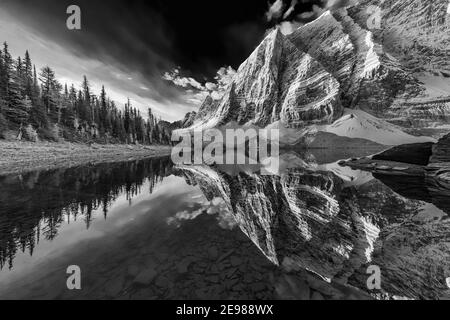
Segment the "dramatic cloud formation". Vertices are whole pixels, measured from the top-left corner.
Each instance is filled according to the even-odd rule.
[[[279,25],[284,33],[289,33],[306,21],[314,18],[314,5],[323,6],[323,1],[289,0],[277,0],[269,2],[258,0],[234,0],[219,2],[207,0],[179,1],[111,0],[107,1],[83,0],[76,1],[82,12],[81,30],[71,31],[66,28],[66,8],[74,3],[70,0],[0,0],[0,42],[7,41],[14,56],[23,55],[27,48],[38,68],[48,65],[55,69],[58,79],[62,82],[80,84],[83,75],[87,76],[96,94],[104,83],[110,96],[121,106],[129,96],[134,106],[144,111],[150,107],[163,118],[170,121],[182,118],[186,112],[198,109],[201,98],[208,94],[218,98],[235,70],[242,63],[260,42],[269,28]],[[222,65],[232,67],[219,69]]]
[[[272,4],[270,5],[268,10],[266,14],[267,18],[268,21],[272,21],[273,19],[277,19],[283,16],[284,6],[284,4],[282,0],[277,0]]]
[[[104,83],[109,95],[120,105],[124,104],[129,96],[133,105],[145,112],[150,106],[156,114],[169,121],[178,120],[186,113],[200,107],[194,93],[205,89],[207,82],[213,82],[218,68],[223,65],[237,66],[263,37],[266,27],[263,19],[265,4],[255,11],[256,2],[249,1],[241,5],[246,11],[236,15],[232,6],[221,8],[221,16],[216,15],[219,5],[201,0],[194,2],[128,1],[123,0],[99,1],[78,0],[76,4],[80,6],[82,14],[81,30],[71,31],[66,28],[66,8],[73,3],[69,0],[1,0],[0,5],[0,42],[7,41],[14,56],[23,55],[27,49],[38,69],[46,65],[52,66],[61,82],[80,84],[83,75],[87,76],[96,95]],[[178,64],[191,74],[190,84],[192,92],[177,84],[166,81],[162,76],[169,70],[173,70]]]
[[[184,96],[184,92],[164,82],[161,78],[162,70],[173,68],[173,63],[169,55],[165,56],[160,51],[170,52],[170,34],[164,35],[165,28],[163,21],[159,21],[160,27],[156,26],[159,17],[148,10],[148,17],[131,17],[129,10],[116,10],[114,16],[120,14],[125,20],[124,24],[108,23],[97,24],[93,16],[102,21],[109,21],[106,11],[82,10],[82,31],[70,31],[65,27],[66,9],[64,0],[47,4],[45,0],[31,3],[27,1],[19,2],[5,1],[0,4],[0,40],[8,42],[13,56],[23,55],[27,49],[38,69],[49,64],[54,69],[60,82],[77,85],[81,83],[82,76],[86,75],[90,81],[94,93],[99,94],[102,84],[106,87],[108,95],[121,107],[130,97],[131,103],[145,114],[149,106],[158,115],[165,119],[176,120],[195,107]],[[152,29],[153,37],[147,39],[145,34],[131,31],[146,26]],[[145,20],[154,20],[151,27]]]

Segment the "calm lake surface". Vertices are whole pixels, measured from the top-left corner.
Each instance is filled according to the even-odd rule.
[[[332,157],[322,152],[300,154],[292,152],[282,155],[283,173],[279,176],[264,176],[237,168],[196,166],[174,167],[168,157],[14,175],[0,177],[0,299],[296,299],[363,299],[371,297],[444,298],[450,293],[445,280],[450,276],[450,227],[448,197],[430,189],[423,178],[394,178],[343,168],[335,163],[349,152]],[[81,290],[68,290],[66,269],[73,264],[81,268]],[[367,286],[367,267],[377,265],[381,271],[381,290],[370,291]],[[366,151],[359,151],[353,156],[371,154]]]

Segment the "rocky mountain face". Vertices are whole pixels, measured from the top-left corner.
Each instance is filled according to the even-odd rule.
[[[431,1],[418,0],[406,1],[393,0],[379,1],[362,0],[356,5],[348,9],[348,13],[357,24],[364,28],[370,18],[370,11],[366,10],[370,5],[380,6],[381,12],[380,28],[372,30],[374,42],[380,45],[387,56],[391,57],[400,69],[414,78],[405,82],[402,94],[393,96],[393,100],[384,116],[394,122],[406,126],[425,126],[437,123],[447,123],[450,119],[450,82],[449,78],[450,64],[450,16],[447,11],[449,2],[445,0]]]
[[[197,114],[195,111],[191,111],[193,112],[188,112],[182,120],[176,121],[171,123],[163,120],[158,123],[161,125],[168,130],[171,131],[192,126],[192,125]]]
[[[220,101],[214,101],[209,97],[200,108],[193,127],[209,128],[226,124],[233,121],[243,124],[249,123],[258,125],[263,127],[280,120],[292,127],[302,127],[310,123],[325,124],[337,118],[342,110],[339,98],[339,83],[313,58],[308,54],[299,50],[278,30],[273,30],[264,40],[241,67],[240,67],[234,80]]]
[[[433,166],[446,167],[450,167],[450,134],[448,134],[440,139],[433,149],[432,155],[430,159],[430,165]]]
[[[395,192],[377,179],[366,179],[360,184],[347,183],[332,172],[316,170],[303,166],[288,169],[282,176],[261,176],[255,173],[242,173],[231,175],[206,166],[188,166],[179,168],[179,172],[190,184],[199,186],[208,199],[219,197],[223,199],[241,229],[273,264],[289,270],[307,270],[333,283],[349,285],[366,291],[367,267],[374,264],[382,269],[382,289],[385,294],[413,298],[442,298],[448,294],[444,279],[450,270],[450,254],[449,239],[450,223],[442,211],[424,210],[427,204],[421,200],[407,198]]]
[[[220,100],[206,99],[189,128],[209,128],[235,121],[241,124],[253,124],[262,127],[278,122],[287,128],[299,128],[331,124],[343,115],[344,109],[358,109],[397,125],[405,127],[423,127],[446,123],[450,120],[450,72],[449,68],[450,46],[450,17],[447,13],[448,1],[400,0],[362,0],[349,7],[326,12],[314,21],[301,27],[288,36],[283,35],[278,29],[270,32],[262,42],[239,68],[228,90]],[[381,9],[380,28],[372,28],[368,22],[372,17],[367,8],[374,5]]]

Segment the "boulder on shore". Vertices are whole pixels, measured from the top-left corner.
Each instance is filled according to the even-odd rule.
[[[447,134],[447,135],[443,137],[439,140],[437,144],[435,144],[432,151],[432,155],[429,162],[429,165],[435,167],[450,167],[450,134]]]
[[[394,147],[372,157],[373,160],[381,160],[397,162],[418,165],[427,166],[429,163],[433,148],[435,144],[430,142],[425,143],[406,144]]]

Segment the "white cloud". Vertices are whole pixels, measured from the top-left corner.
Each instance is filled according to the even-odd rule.
[[[270,5],[268,11],[266,12],[266,16],[268,21],[272,21],[273,19],[277,19],[281,17],[283,15],[284,5],[282,0],[277,0],[272,4]]]
[[[185,89],[186,97],[187,101],[198,106],[203,102],[205,98],[209,95],[216,100],[221,98],[226,88],[231,83],[236,71],[231,66],[227,67],[223,67],[218,70],[214,79],[215,83],[211,82],[207,82],[203,85],[192,77],[182,77],[180,68],[176,68],[170,72],[166,72],[163,76],[163,79],[171,82],[177,86]]]
[[[283,19],[287,19],[291,13],[295,10],[295,6],[298,4],[298,0],[291,0],[291,4],[287,11],[284,13],[283,18]]]
[[[212,82],[209,82],[205,83],[205,88],[210,91],[214,91],[218,89],[218,88],[217,84],[211,83]]]
[[[236,71],[230,66],[226,67],[223,67],[218,70],[215,79],[218,85],[219,89],[220,90],[224,90],[232,81],[236,73]]]
[[[177,68],[171,72],[167,72],[163,75],[163,79],[172,82],[176,85],[180,87],[186,88],[190,88],[191,87],[199,90],[203,90],[204,89],[203,85],[191,77],[184,77],[180,76],[180,70]]]
[[[291,34],[293,32],[301,26],[303,25],[302,23],[294,21],[290,22],[291,21],[282,21],[278,26],[282,34],[287,35]]]

